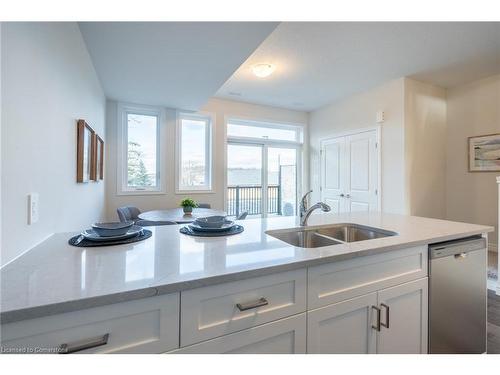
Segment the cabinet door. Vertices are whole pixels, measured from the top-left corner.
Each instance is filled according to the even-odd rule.
[[[308,312],[308,318],[307,349],[308,353],[334,354],[347,353],[353,353],[362,354],[375,352],[376,336],[376,331],[372,327],[375,323],[376,317],[376,313],[373,307],[377,305],[377,292],[365,295]]]
[[[381,320],[382,326],[377,338],[377,352],[384,354],[405,353],[410,354],[427,353],[428,323],[428,278],[423,278],[418,280],[382,290],[378,294],[378,299],[381,310]]]
[[[306,350],[306,314],[302,313],[294,316],[269,323],[200,343],[189,346],[170,352],[172,354],[296,354],[304,354]]]

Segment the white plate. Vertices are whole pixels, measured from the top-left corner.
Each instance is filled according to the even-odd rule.
[[[125,234],[117,236],[105,236],[107,237],[99,236],[93,229],[89,229],[82,232],[82,235],[87,239],[91,241],[101,242],[108,241],[114,241],[118,240],[131,238],[137,236],[143,229],[142,227],[137,225],[133,225]]]
[[[224,223],[220,228],[212,228],[202,227],[198,225],[194,222],[189,224],[189,227],[198,232],[221,232],[230,230],[235,224],[235,222],[233,221],[226,221],[225,225]]]

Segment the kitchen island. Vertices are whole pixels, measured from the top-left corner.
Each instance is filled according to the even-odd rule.
[[[235,236],[211,238],[189,237],[178,233],[180,225],[152,227],[153,236],[142,242],[110,247],[80,248],[67,245],[67,239],[76,233],[58,233],[1,269],[1,301],[2,345],[6,347],[46,347],[54,351],[113,352],[371,352],[427,352],[427,245],[490,232],[492,227],[417,217],[377,213],[353,213],[348,215],[313,214],[308,222],[310,228],[327,226],[336,223],[353,223],[395,232],[394,236],[313,248],[304,248],[288,244],[267,233],[298,226],[297,217],[283,217],[242,221],[246,231]],[[398,309],[402,309],[405,318],[417,321],[414,332],[407,321],[406,333],[398,332]],[[383,330],[389,312],[385,305],[399,296],[406,296],[399,306],[395,303],[391,311],[392,328]],[[327,323],[341,340],[321,335]],[[345,341],[346,333],[353,337]],[[411,342],[403,338],[412,335]]]

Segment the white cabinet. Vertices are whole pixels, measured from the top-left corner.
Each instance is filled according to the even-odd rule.
[[[389,354],[404,353],[408,354],[423,353],[427,353],[428,337],[428,278],[425,278],[383,290],[378,293],[378,301],[381,308],[381,318],[382,324],[389,325],[388,329],[382,326],[381,330],[378,334],[377,353]]]
[[[376,347],[376,332],[372,327],[371,322],[375,320],[372,306],[377,306],[377,293],[370,293],[370,294],[344,301],[308,312],[307,321],[308,328],[307,345],[308,353],[334,354],[365,353],[375,353]]]
[[[308,308],[313,309],[349,299],[386,288],[402,284],[409,281],[428,276],[427,246],[419,246],[373,255],[365,256],[337,262],[328,263],[308,268]]]
[[[179,347],[179,293],[174,293],[98,307],[2,325],[2,347],[13,352],[44,353],[75,352],[82,353],[161,353]]]
[[[176,350],[169,353],[176,354],[304,354],[306,351],[306,314],[302,313],[297,315],[224,336]]]
[[[427,353],[428,300],[427,283],[427,247],[421,246],[288,271],[163,295],[2,325],[2,348],[40,348],[46,352],[57,352],[64,348],[71,352],[96,353],[303,353]]]
[[[308,353],[382,353],[386,354],[403,353],[413,354],[427,353],[427,277],[412,282],[385,289],[314,310],[308,312],[308,332],[307,343]]]
[[[306,300],[307,286],[305,269],[299,269],[270,275],[199,288],[182,292],[181,297],[181,346],[186,346],[276,320],[306,311]]]

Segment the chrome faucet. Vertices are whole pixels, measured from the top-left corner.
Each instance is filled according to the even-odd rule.
[[[305,193],[301,199],[299,209],[299,215],[301,219],[304,215],[308,207],[308,197],[313,191],[314,190],[310,190],[306,193]]]
[[[315,209],[320,209],[324,212],[328,212],[332,209],[331,208],[328,204],[322,202],[318,202],[306,210],[302,216],[301,214],[300,221],[300,226],[306,226],[309,217]]]

